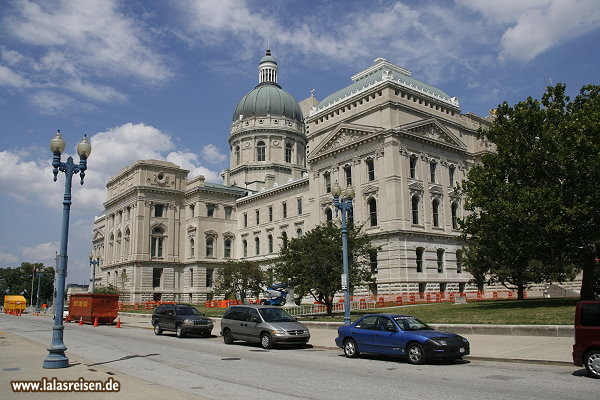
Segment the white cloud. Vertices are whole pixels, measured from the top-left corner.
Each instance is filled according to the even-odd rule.
[[[127,96],[111,87],[104,85],[83,82],[77,78],[66,82],[64,87],[67,89],[80,94],[86,97],[97,101],[106,102],[122,102],[126,100]]]
[[[10,253],[6,253],[0,250],[0,265],[3,267],[12,266],[10,265],[6,265],[9,264],[14,264],[18,262],[19,258],[16,256]]]
[[[459,4],[479,12],[487,19],[492,22],[503,26],[504,31],[500,40],[501,47],[500,58],[513,59],[523,61],[530,61],[540,54],[557,45],[594,30],[600,28],[600,8],[597,0],[538,0],[524,1],[514,0],[498,2],[493,2],[482,0],[459,0]]]
[[[83,187],[79,183],[79,175],[73,176],[72,187],[73,202],[72,211],[96,213],[102,211],[102,204],[106,199],[106,183],[125,167],[139,160],[155,159],[168,161],[191,171],[189,177],[204,175],[207,181],[220,182],[220,174],[202,165],[198,155],[190,152],[177,151],[169,135],[154,127],[140,123],[127,123],[106,131],[91,135],[92,152],[88,160],[86,173]],[[59,172],[57,182],[53,182],[51,158],[31,160],[32,152],[24,149],[0,152],[0,164],[6,166],[0,169],[0,192],[18,200],[54,208],[62,207],[65,173]],[[75,163],[80,162],[74,148],[81,139],[62,133],[67,143],[66,153],[62,157],[63,163],[71,154]]]
[[[208,162],[214,164],[220,163],[228,159],[228,155],[221,153],[219,149],[215,145],[211,144],[207,144],[202,147],[201,153],[204,159]]]
[[[59,249],[59,242],[46,242],[30,247],[24,247],[20,248],[23,258],[29,262],[34,263],[43,263],[48,266],[53,266],[55,263],[55,259],[56,253]]]
[[[49,115],[73,113],[83,111],[90,111],[96,108],[95,106],[89,103],[77,100],[70,96],[51,90],[42,90],[30,94],[29,99],[31,103],[37,107],[42,114],[47,114]]]
[[[0,86],[7,86],[17,88],[24,88],[32,86],[28,80],[12,70],[6,66],[0,65]]]

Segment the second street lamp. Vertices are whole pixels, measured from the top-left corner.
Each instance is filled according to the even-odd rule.
[[[53,153],[53,168],[54,180],[56,182],[59,170],[65,173],[65,186],[60,247],[60,251],[57,257],[57,266],[55,284],[54,319],[52,342],[48,349],[49,353],[43,363],[43,368],[51,369],[64,368],[68,367],[69,361],[65,354],[66,347],[63,341],[63,333],[64,329],[63,320],[64,297],[65,291],[65,280],[67,273],[67,253],[69,222],[71,199],[71,185],[73,175],[79,173],[82,186],[87,168],[87,159],[91,152],[91,146],[85,136],[77,146],[77,152],[80,158],[79,165],[75,164],[72,157],[68,157],[66,164],[61,161],[61,155],[67,145],[58,130],[55,136],[50,142],[50,148]]]
[[[343,262],[342,288],[344,291],[344,325],[351,325],[350,310],[350,282],[348,256],[347,233],[347,218],[349,214],[353,210],[352,200],[355,194],[353,187],[349,184],[344,192],[344,196],[340,201],[340,196],[342,192],[337,180],[332,188],[333,200],[333,204],[336,209],[336,217],[339,209],[342,215],[341,232],[342,240]]]
[[[90,293],[92,294],[94,293],[95,283],[95,270],[96,268],[99,264],[100,258],[98,257],[94,257],[91,253],[89,257],[91,270],[90,289]]]

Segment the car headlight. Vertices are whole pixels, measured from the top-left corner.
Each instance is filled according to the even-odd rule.
[[[447,344],[448,343],[444,340],[436,339],[437,340],[431,339],[429,340],[434,344],[438,346],[446,346]]]
[[[284,330],[272,330],[271,333],[277,335],[282,335],[288,333]]]
[[[190,319],[185,319],[183,322],[184,324],[189,325],[194,324],[194,320]]]

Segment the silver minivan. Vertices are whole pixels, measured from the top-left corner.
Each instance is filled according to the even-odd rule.
[[[236,340],[260,343],[263,348],[267,349],[272,347],[277,344],[289,344],[301,347],[305,346],[311,337],[308,328],[302,324],[280,307],[256,305],[236,305],[228,308],[223,315],[221,322],[221,333],[225,344],[231,344]]]

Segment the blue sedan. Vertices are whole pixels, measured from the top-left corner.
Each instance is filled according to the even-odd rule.
[[[470,350],[468,339],[453,333],[436,331],[413,316],[390,314],[370,314],[359,319],[352,324],[338,328],[338,336],[335,340],[337,346],[343,349],[346,357],[355,358],[362,352],[406,357],[410,364],[423,364],[429,360],[455,360],[469,354]]]

